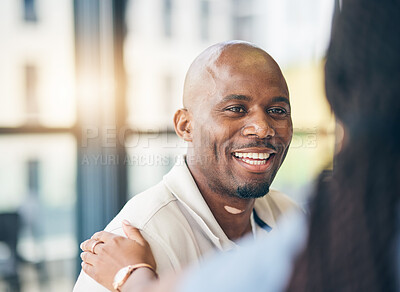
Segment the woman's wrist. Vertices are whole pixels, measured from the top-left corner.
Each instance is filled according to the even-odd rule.
[[[135,270],[121,287],[120,290],[122,292],[135,292],[150,291],[149,287],[157,282],[158,276],[154,270],[144,267],[142,267]]]

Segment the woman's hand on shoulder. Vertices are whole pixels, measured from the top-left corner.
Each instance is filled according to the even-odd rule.
[[[120,269],[129,265],[134,265],[144,263],[149,265],[156,269],[156,263],[149,244],[143,237],[138,229],[130,225],[128,221],[124,220],[122,226],[127,238],[104,231],[95,233],[89,240],[84,241],[81,245],[82,252],[81,254],[83,271],[99,283],[109,289],[113,291],[113,281],[116,274]]]

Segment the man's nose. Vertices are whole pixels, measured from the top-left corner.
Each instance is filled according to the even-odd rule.
[[[264,116],[259,116],[254,119],[250,120],[243,128],[242,130],[242,134],[247,137],[253,137],[251,136],[257,137],[261,139],[267,138],[271,138],[275,135],[275,131],[270,125],[267,120],[267,118],[264,113]]]

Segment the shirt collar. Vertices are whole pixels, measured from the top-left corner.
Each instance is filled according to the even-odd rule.
[[[258,218],[260,219],[265,223],[273,230],[276,226],[276,222],[273,211],[271,209],[269,198],[268,194],[263,197],[259,198],[256,199],[254,206],[254,211],[255,211]]]
[[[184,156],[180,156],[171,171],[164,176],[163,180],[168,189],[172,192],[177,199],[183,204],[194,219],[209,237],[212,242],[221,250],[228,250],[234,247],[234,243],[228,238],[216,220],[200,192],[186,164]]]

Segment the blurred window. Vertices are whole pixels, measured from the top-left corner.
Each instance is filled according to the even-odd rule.
[[[254,18],[252,12],[253,5],[252,0],[232,0],[232,6],[233,13],[232,18],[232,22],[233,38],[241,40],[253,41],[253,36],[255,28],[253,26]]]
[[[20,223],[16,241],[19,276],[17,280],[22,291],[31,291],[29,287],[38,287],[38,291],[71,291],[75,276],[75,261],[77,254],[76,243],[76,142],[73,135],[56,133],[48,134],[18,134],[23,129],[15,129],[16,133],[0,135],[0,186],[0,214],[16,214]],[[0,289],[2,292],[2,276],[0,268]],[[0,228],[4,228],[5,222],[0,222]],[[55,266],[58,273],[52,272]]]
[[[164,35],[168,38],[172,37],[172,30],[173,10],[173,0],[163,0],[163,23],[162,21]]]
[[[251,40],[252,38],[252,30],[253,20],[251,16],[247,15],[235,15],[233,18],[233,23],[234,39],[245,40]]]
[[[38,20],[37,16],[36,3],[37,5],[36,0],[23,0],[24,18],[25,21],[28,22],[37,22]]]
[[[39,160],[35,159],[32,159],[27,161],[28,179],[28,187],[29,193],[36,193],[36,195],[39,191],[39,170],[40,164]]]
[[[38,104],[38,84],[37,67],[33,65],[29,64],[24,67],[25,75],[25,88],[26,108],[27,122],[30,124],[37,124],[38,122],[39,107]]]
[[[210,15],[210,2],[207,0],[201,0],[200,3],[200,34],[202,41],[206,41],[209,39],[209,35]]]
[[[19,1],[0,1],[1,25],[0,38],[8,40],[2,44],[2,53],[0,59],[0,217],[11,214],[17,218],[15,247],[16,269],[18,274],[11,282],[4,278],[5,274],[0,267],[0,291],[71,291],[76,275],[77,243],[76,236],[76,206],[77,144],[74,72],[74,28],[73,1],[69,0],[46,1],[28,0]],[[0,220],[0,229],[5,228],[7,223]],[[38,22],[39,15],[43,25],[29,25]],[[28,25],[18,25],[20,20]],[[3,254],[0,249],[0,263]],[[14,11],[21,12],[15,15]]]
[[[232,23],[233,39],[242,40],[252,41],[255,27],[253,27],[254,18],[252,13],[253,9],[253,0],[232,0]]]

